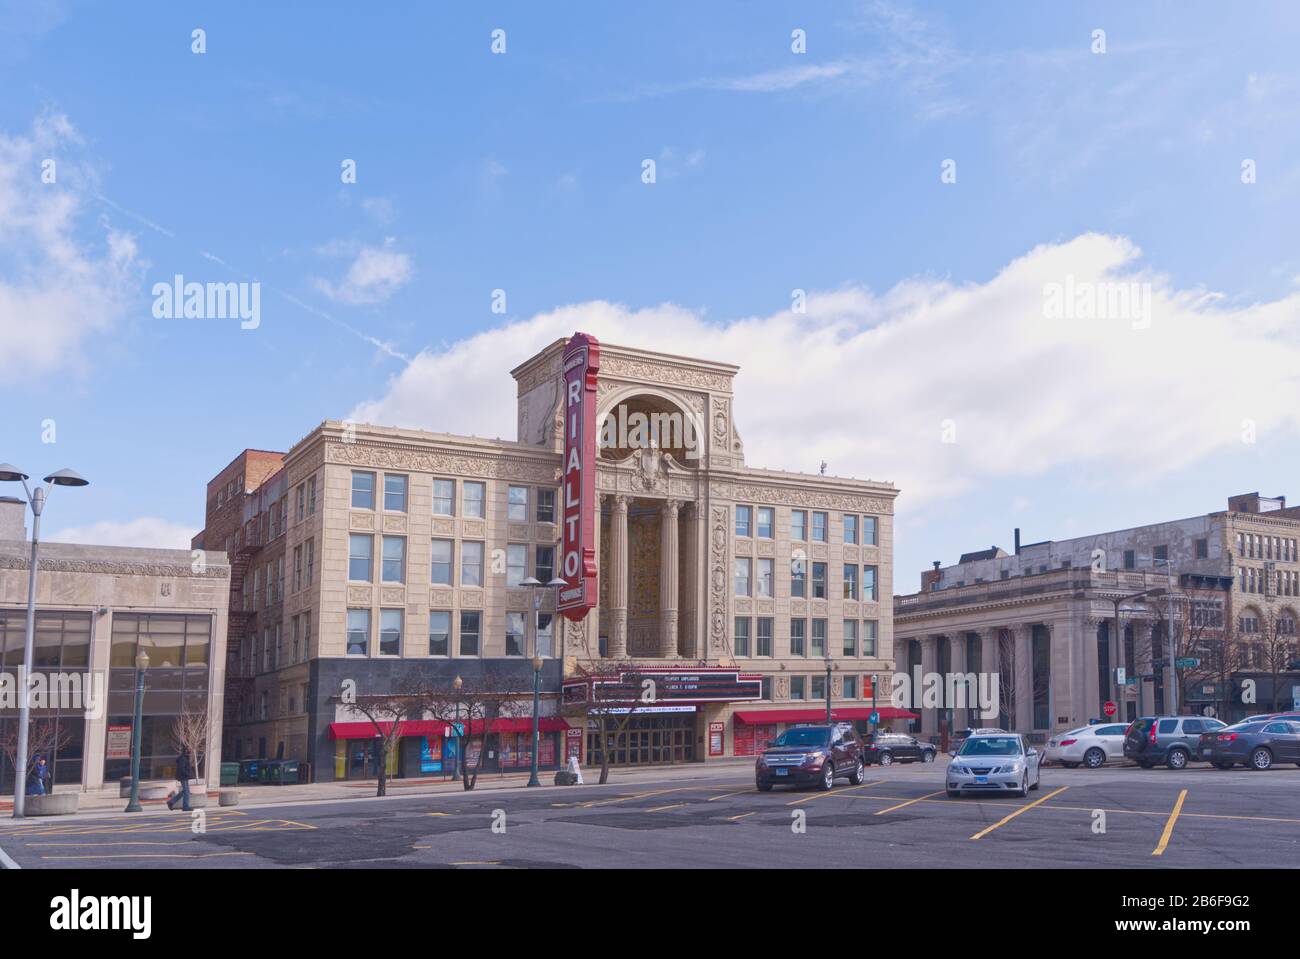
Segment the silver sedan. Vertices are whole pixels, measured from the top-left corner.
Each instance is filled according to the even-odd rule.
[[[948,766],[946,777],[946,793],[950,798],[969,792],[1011,793],[1022,797],[1039,788],[1041,754],[1017,733],[973,735],[965,740]]]
[[[1044,759],[1050,763],[1059,763],[1068,768],[1073,768],[1081,764],[1091,768],[1099,768],[1109,760],[1124,760],[1123,747],[1128,723],[1117,724],[1095,724],[1057,734],[1048,741]]]

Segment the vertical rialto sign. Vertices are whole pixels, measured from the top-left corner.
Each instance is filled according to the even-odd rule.
[[[562,364],[564,387],[565,422],[564,463],[562,481],[563,513],[561,576],[568,584],[559,591],[558,611],[573,622],[581,621],[597,603],[597,570],[595,550],[596,483],[596,407],[599,343],[593,336],[576,332],[565,347]]]

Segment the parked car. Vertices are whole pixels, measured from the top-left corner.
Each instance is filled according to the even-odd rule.
[[[1081,764],[1091,768],[1099,768],[1109,760],[1118,760],[1124,758],[1124,745],[1127,724],[1094,724],[1061,733],[1048,740],[1044,755],[1045,762],[1054,763],[1058,762],[1067,768],[1074,768]]]
[[[1199,758],[1200,734],[1220,730],[1227,725],[1216,719],[1205,717],[1177,716],[1153,716],[1136,719],[1126,730],[1122,754],[1144,768],[1163,764],[1174,770],[1184,769],[1190,760]]]
[[[777,784],[807,785],[814,784],[823,790],[831,790],[836,778],[848,778],[855,786],[865,780],[864,744],[852,726],[834,725],[794,726],[782,732],[756,760],[756,786],[761,791],[769,791]]]
[[[1300,763],[1300,721],[1273,719],[1264,721],[1244,722],[1202,734],[1199,739],[1198,756],[1221,769],[1229,769],[1239,763],[1258,771],[1266,770],[1276,763]]]
[[[1000,728],[983,727],[979,728],[967,728],[956,731],[950,741],[948,755],[955,755],[961,744],[965,739],[972,735],[1005,733],[1008,731]]]
[[[1010,792],[1023,797],[1040,786],[1041,754],[1020,735],[1013,733],[973,735],[965,739],[954,758],[949,764],[946,777],[946,795],[956,797],[968,792]]]
[[[890,765],[895,762],[934,762],[938,751],[936,746],[905,734],[876,732],[868,735],[865,745],[865,764]]]

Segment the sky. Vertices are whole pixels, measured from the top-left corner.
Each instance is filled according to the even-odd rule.
[[[205,482],[246,447],[283,451],[326,418],[514,438],[514,390],[508,370],[549,341],[582,329],[607,341],[737,363],[735,414],[751,465],[896,482],[895,591],[912,592],[929,562],[996,545],[1064,538],[1224,509],[1227,495],[1258,490],[1300,501],[1300,241],[1300,9],[1290,3],[668,3],[196,3],[0,0],[0,348],[6,395],[0,411],[0,456],[36,476],[72,466],[92,484],[52,496],[42,531],[64,541],[184,547],[202,524]],[[168,317],[154,288],[179,274],[188,282],[259,284],[257,319]]]

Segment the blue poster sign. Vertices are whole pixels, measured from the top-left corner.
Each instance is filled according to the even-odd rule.
[[[422,773],[434,773],[441,772],[443,767],[441,756],[436,756],[431,749],[430,742],[428,737],[422,737],[421,741],[420,762],[420,769]]]

